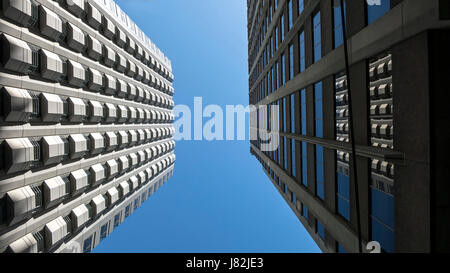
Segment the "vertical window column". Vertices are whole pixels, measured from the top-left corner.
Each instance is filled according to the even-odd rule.
[[[336,164],[337,170],[336,174],[337,178],[336,193],[337,210],[339,215],[349,221],[350,219],[350,188],[349,165],[350,154],[337,150]],[[349,141],[348,128],[348,120],[349,116],[347,95],[348,96],[346,75],[342,73],[335,76],[335,106],[336,112],[335,116],[336,124],[336,141],[347,142]]]
[[[394,149],[393,140],[394,129],[393,126],[393,113],[394,109],[393,100],[392,71],[392,57],[390,53],[385,53],[376,57],[369,61],[369,73],[370,83],[369,87],[370,97],[370,110],[371,140],[372,146],[388,149]],[[394,211],[394,170],[395,166],[388,162],[372,159],[371,188],[371,240],[379,242],[383,251],[392,252],[395,250],[394,237],[395,232]]]

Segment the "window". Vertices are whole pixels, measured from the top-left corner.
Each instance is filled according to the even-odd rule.
[[[286,83],[285,70],[285,54],[283,53],[281,57],[281,86],[282,86]]]
[[[337,243],[337,253],[348,253],[343,246],[339,243]]]
[[[90,236],[90,237],[84,240],[83,247],[83,253],[87,253],[91,252],[92,246],[92,236]]]
[[[297,0],[298,2],[298,15],[299,15],[303,12],[304,8],[304,0]]]
[[[305,40],[304,31],[302,31],[299,35],[299,72],[303,72],[305,69]]]
[[[350,219],[350,179],[348,175],[348,166],[342,166],[341,168],[342,163],[338,162],[337,183],[337,208],[339,215],[340,215],[349,221]]]
[[[308,160],[307,151],[307,143],[303,142],[302,143],[302,184],[306,187],[308,187],[308,183],[307,164],[308,163],[307,158]]]
[[[274,48],[273,41],[273,36],[271,36],[270,39],[270,59],[274,58],[273,57],[274,50],[273,46]]]
[[[276,27],[275,30],[275,51],[279,50],[278,49],[278,44],[279,40],[278,33],[278,27]]]
[[[271,72],[271,81],[272,85],[271,83],[272,92],[276,90],[275,86],[274,77],[274,68],[272,65]]]
[[[317,220],[316,221],[317,234],[321,237],[320,238],[323,240],[325,240],[325,229],[321,222]]]
[[[130,208],[131,210],[130,206],[132,205],[128,205],[127,207],[126,205],[125,212],[125,218],[127,218],[130,214]]]
[[[292,80],[294,77],[294,46],[292,43],[289,47],[289,80]]]
[[[284,154],[284,169],[287,170],[287,138],[285,137],[283,137]]]
[[[371,215],[372,221],[372,240],[379,242],[383,250],[387,252],[394,252],[394,197],[391,195],[372,186],[371,191],[371,206],[372,211]]]
[[[279,69],[278,62],[276,62],[275,65],[275,90],[277,90],[279,85],[279,79],[278,75]]]
[[[295,125],[296,125],[295,112],[295,94],[291,94],[290,97],[290,109],[291,127],[291,133],[295,134],[296,130]]]
[[[100,242],[104,239],[105,239],[107,235],[108,225],[107,223],[105,224],[102,226],[101,225],[100,236]]]
[[[289,0],[288,3],[288,30],[290,30],[292,28],[293,24],[293,13],[292,0]]]
[[[390,0],[379,0],[381,4],[370,3],[373,2],[378,2],[376,1],[367,1],[368,24],[372,24],[374,22],[389,11],[390,9]]]
[[[270,21],[272,21],[273,16],[273,12],[271,4],[269,7],[269,11]]]
[[[308,218],[308,208],[303,204],[301,204],[302,214],[302,216],[306,218],[307,220]]]
[[[114,218],[114,227],[115,229],[118,225],[119,227],[120,221],[120,213],[119,213],[115,215]]]
[[[278,139],[279,146],[278,149],[278,164],[281,168],[282,165],[281,164],[281,154],[282,146],[281,141],[281,137],[279,134]]]
[[[323,138],[323,117],[322,96],[322,82],[319,82],[314,85],[315,97],[315,136],[319,138]]]
[[[293,192],[289,192],[291,193],[290,199],[293,205],[296,207],[297,198],[295,194]]]
[[[138,208],[139,204],[139,198],[136,198],[134,201],[134,209],[136,210]]]
[[[148,190],[148,196],[150,197],[151,196],[153,187],[150,187]]]
[[[278,0],[275,0],[274,3],[274,9],[276,12],[278,5]]]
[[[313,17],[313,50],[314,62],[316,62],[320,60],[322,56],[321,51],[321,22],[320,11],[318,11]]]
[[[304,89],[300,91],[300,97],[301,103],[300,101],[301,109],[301,131],[302,135],[307,135],[307,121],[306,96],[306,90]]]
[[[285,37],[284,22],[284,15],[282,15],[280,19],[280,26],[281,42],[283,41]]]
[[[344,40],[343,28],[342,21],[341,11],[340,0],[334,0],[333,11],[334,18],[333,22],[334,26],[334,48],[336,48],[343,44]],[[344,19],[346,16],[346,12],[345,10],[346,6],[346,2],[344,0]]]
[[[287,99],[285,96],[282,101],[282,117],[281,117],[283,121],[283,128],[281,128],[281,131],[286,132],[287,130]]]
[[[295,150],[296,152],[295,145],[296,141],[293,139],[290,140],[291,144],[291,166],[292,172],[291,172],[293,177],[296,177],[296,157]]]
[[[316,195],[323,200],[324,200],[324,150],[322,146],[316,145]]]

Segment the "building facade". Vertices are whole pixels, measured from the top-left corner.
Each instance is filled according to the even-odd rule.
[[[0,114],[0,252],[89,252],[172,176],[175,162],[173,134],[173,79],[171,62],[112,0],[1,0],[0,23]]]
[[[449,163],[447,152],[450,147],[448,125],[450,113],[446,105],[448,98],[450,49],[450,8],[448,1],[432,0],[428,1],[416,0],[344,1],[345,23],[347,32],[350,73],[346,75],[340,0],[248,0],[249,104],[264,106],[255,112],[250,127],[259,133],[258,138],[251,141],[250,151],[261,163],[265,172],[323,252],[357,252],[359,244],[357,233],[356,193],[359,197],[362,248],[366,251],[367,242],[379,242],[382,252],[437,252],[450,251],[450,188],[446,178],[446,170]],[[356,151],[356,155],[352,155],[349,137],[348,79],[351,85]],[[272,151],[262,148],[267,141],[262,137],[267,130],[279,132],[278,147]],[[352,160],[356,161],[359,191],[355,193]],[[278,115],[267,106],[278,106]]]

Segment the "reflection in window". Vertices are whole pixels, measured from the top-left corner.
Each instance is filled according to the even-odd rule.
[[[284,153],[284,160],[283,164],[284,162],[283,166],[286,171],[287,169],[287,138],[285,137],[283,137]]]
[[[305,38],[304,31],[302,31],[299,35],[299,71],[302,72],[305,70]]]
[[[294,46],[292,43],[289,47],[289,76],[289,80],[292,80],[294,77]]]
[[[303,89],[300,91],[301,109],[301,131],[302,135],[306,135],[307,133],[307,122],[306,117],[307,119],[306,110],[306,91],[307,90]]]
[[[90,236],[90,237],[84,240],[83,247],[83,253],[87,253],[91,252],[92,248],[92,236]]]
[[[119,227],[120,221],[120,213],[119,213],[115,215],[114,220],[114,227],[115,229],[118,225]]]
[[[288,30],[290,30],[292,28],[293,24],[293,12],[292,1],[290,0],[288,2]]]
[[[339,243],[337,243],[337,252],[340,253],[348,253],[343,246]]]
[[[282,99],[282,117],[281,117],[283,121],[283,126],[280,131],[287,132],[287,99],[286,97]]]
[[[278,47],[279,38],[278,37],[278,27],[276,27],[275,30],[275,51],[277,51]]]
[[[344,164],[343,162],[338,161],[337,166],[338,164],[337,179],[337,209],[339,214],[343,217],[349,221],[350,219],[350,180],[348,170],[348,164]]]
[[[302,212],[302,216],[306,218],[307,220],[309,216],[308,213],[308,209],[302,202],[301,206]]]
[[[323,241],[324,239],[325,241],[325,229],[321,222],[317,220],[316,219],[317,233]]]
[[[296,177],[296,156],[295,151],[296,153],[295,147],[295,143],[297,142],[293,139],[291,139],[291,160],[292,176],[295,177]]]
[[[368,24],[372,24],[374,22],[389,11],[390,9],[390,0],[378,0],[382,3],[380,5],[372,4],[367,4]],[[378,2],[376,1],[368,1],[371,2]]]
[[[336,48],[343,44],[344,40],[343,33],[343,29],[341,11],[340,0],[334,0],[333,11],[334,18],[333,22],[334,26],[334,47]],[[346,3],[344,0],[344,16],[346,19],[346,13],[345,9],[346,7]]]
[[[387,252],[394,252],[394,197],[391,195],[372,186],[371,191],[372,217],[372,240],[379,242],[383,250]]]
[[[105,224],[101,227],[100,234],[100,241],[101,241],[106,238],[107,234],[107,229],[108,225],[106,224]]]
[[[316,62],[321,59],[322,56],[321,51],[321,22],[320,11],[319,11],[314,15],[313,20],[313,45],[314,51],[313,49],[314,57],[314,62]]]
[[[296,125],[295,108],[295,94],[291,94],[290,97],[290,108],[291,126],[291,133],[293,133],[293,135],[296,131],[295,125]]]
[[[285,71],[285,54],[282,54],[281,59],[281,83],[282,87],[286,82]]]
[[[315,129],[316,133],[315,136],[319,138],[323,138],[323,112],[322,91],[322,82],[319,82],[314,85],[315,97]]]
[[[304,0],[297,0],[298,2],[298,15],[299,15],[303,12],[304,8]]]
[[[278,84],[279,80],[278,73],[279,69],[278,62],[276,62],[275,65],[275,89],[273,90],[277,90],[278,88]]]
[[[323,200],[324,198],[324,150],[322,146],[316,145],[316,195]]]
[[[307,162],[308,158],[307,153],[307,144],[308,143],[302,142],[302,183],[306,188],[308,185],[308,181],[307,166]]]

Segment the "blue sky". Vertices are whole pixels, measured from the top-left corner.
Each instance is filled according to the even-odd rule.
[[[177,157],[174,176],[101,243],[93,252],[321,252],[318,248],[278,192],[265,175],[259,162],[250,155],[248,141],[178,141],[175,152]],[[117,0],[118,4],[171,60],[175,77],[175,103],[193,106],[193,96],[203,97],[203,105],[211,104],[226,105],[248,104],[247,34],[246,0]]]

